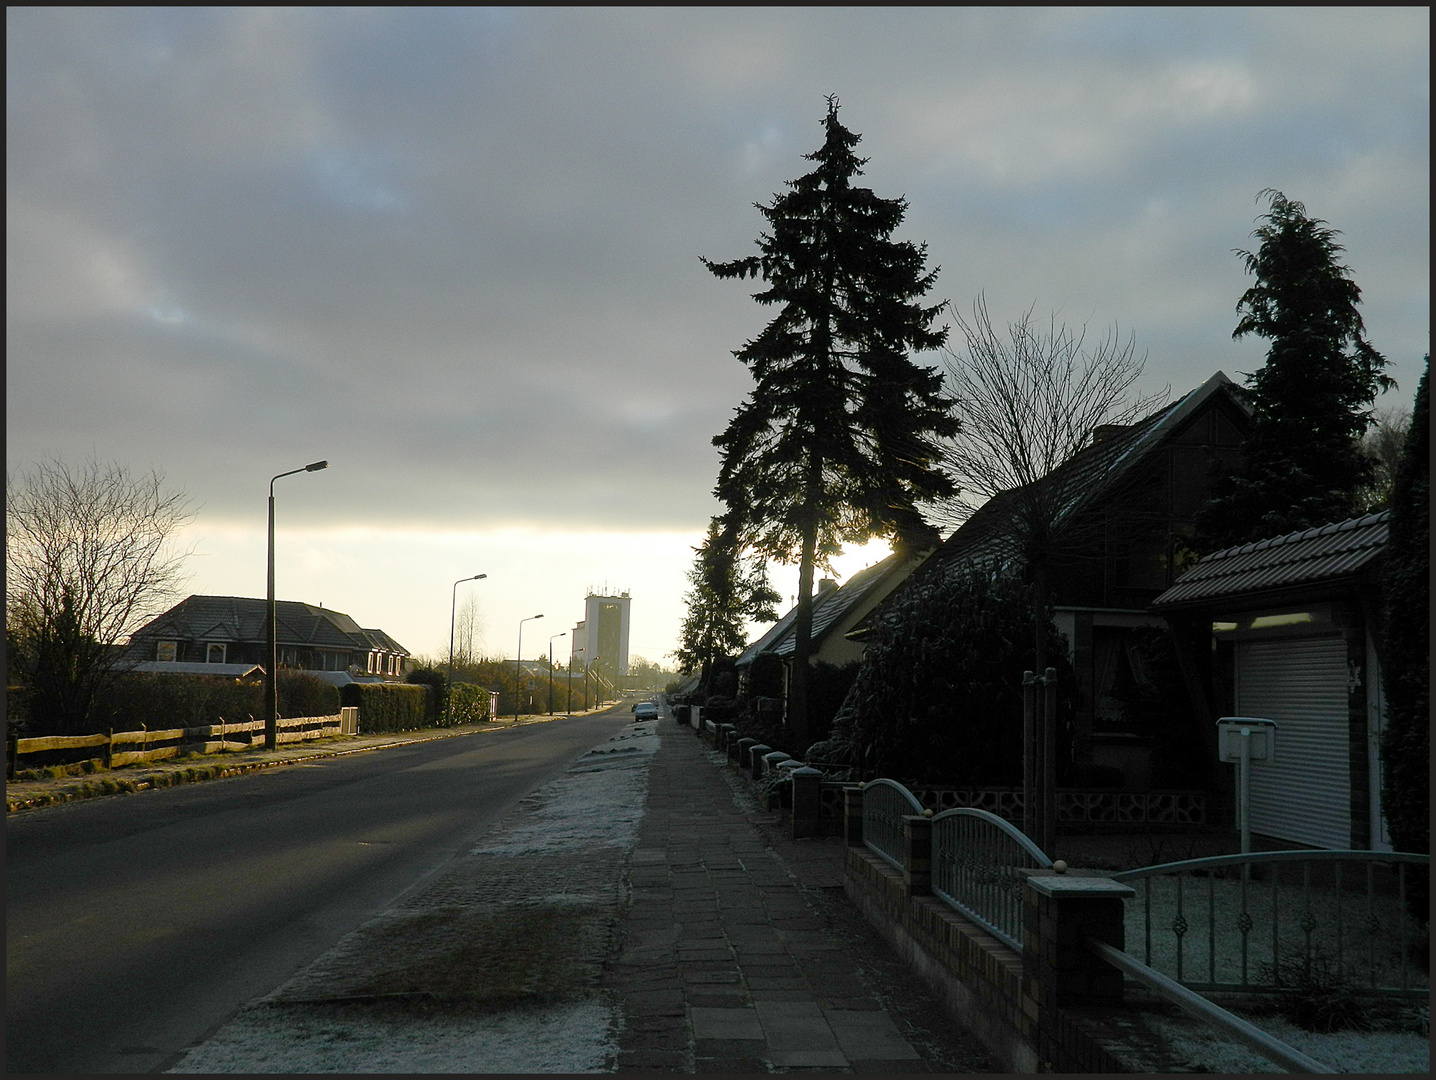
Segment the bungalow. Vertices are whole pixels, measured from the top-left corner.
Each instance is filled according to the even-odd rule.
[[[865,646],[848,635],[870,612],[905,581],[933,550],[929,549],[912,553],[896,553],[856,573],[840,587],[833,579],[821,579],[814,597],[810,658],[813,663],[828,663],[838,667],[860,660]],[[741,684],[745,682],[752,664],[759,655],[768,653],[778,656],[784,663],[784,691],[786,695],[788,668],[795,653],[797,608],[793,607],[741,653],[735,663]]]
[[[1123,702],[1132,687],[1146,684],[1150,676],[1138,638],[1140,628],[1163,626],[1149,605],[1197,557],[1189,545],[1214,461],[1233,462],[1242,453],[1249,421],[1249,410],[1236,398],[1231,381],[1220,371],[1177,401],[1130,426],[1107,425],[1092,432],[1088,445],[1038,482],[1040,497],[1062,511],[1050,576],[1054,625],[1066,639],[1078,684],[1079,699],[1071,733],[1072,760],[1079,773],[1096,768],[1122,776],[1126,787],[1139,790],[1151,787],[1156,741],[1140,720],[1128,715]],[[971,567],[1002,567],[1021,558],[1013,544],[1014,522],[1027,497],[1022,489],[1013,489],[988,500],[909,578],[907,587],[919,587],[934,574],[962,573]],[[882,612],[881,606],[849,634],[859,639],[870,632]]]
[[[1392,850],[1381,810],[1381,735],[1384,707],[1379,651],[1380,569],[1388,538],[1389,512],[1382,512],[1219,551],[1203,558],[1152,604],[1176,635],[1189,691],[1208,721],[1229,714],[1276,721],[1274,760],[1251,767],[1251,831],[1280,841],[1329,849]],[[1203,753],[1216,756],[1215,727],[1208,723]]]
[[[123,661],[130,670],[179,673],[227,673],[232,667],[268,666],[267,600],[243,597],[193,595],[132,633]],[[361,628],[352,618],[340,612],[301,602],[276,601],[276,633],[280,667],[310,672],[338,685],[354,681],[402,681],[410,666],[408,651],[382,630]]]

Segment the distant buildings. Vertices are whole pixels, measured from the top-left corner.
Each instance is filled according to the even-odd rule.
[[[125,652],[125,667],[134,671],[230,674],[229,667],[240,664],[244,670],[268,664],[267,601],[263,598],[193,595],[135,631]],[[307,603],[276,600],[277,641],[280,668],[310,672],[338,685],[354,681],[402,680],[411,666],[408,651],[382,630],[362,628],[347,614]]]
[[[585,600],[585,618],[575,626],[573,633],[573,659],[577,667],[589,667],[602,674],[612,685],[628,673],[630,621],[630,596],[626,591],[617,596],[606,596],[590,593]]]

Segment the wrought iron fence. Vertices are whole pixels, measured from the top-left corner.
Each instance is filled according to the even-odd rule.
[[[1024,870],[1051,869],[1053,861],[1017,828],[996,815],[980,809],[960,808],[942,812],[932,819],[932,892],[1016,950],[1021,951]]]
[[[922,814],[924,808],[915,796],[902,784],[886,778],[879,778],[862,785],[863,794],[862,805],[863,818],[862,835],[864,845],[898,869],[903,869],[904,830],[903,817]]]
[[[1127,902],[1127,952],[1195,991],[1283,991],[1303,982],[1327,981],[1359,992],[1419,997],[1429,995],[1429,975],[1413,963],[1413,951],[1423,930],[1408,912],[1407,893],[1416,875],[1429,876],[1429,856],[1421,854],[1302,850],[1221,856],[1163,864],[1109,875],[1136,888],[1137,896]]]

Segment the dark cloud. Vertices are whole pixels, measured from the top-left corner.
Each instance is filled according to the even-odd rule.
[[[30,9],[7,10],[8,456],[77,451],[164,465],[217,513],[249,507],[255,477],[319,452],[383,498],[331,483],[310,512],[467,524],[492,518],[621,522],[615,492],[649,491],[657,526],[701,530],[717,461],[710,442],[749,386],[732,353],[765,319],[742,285],[714,280],[697,261],[749,253],[763,223],[755,208],[801,171],[819,140],[824,93],[839,93],[878,192],[911,200],[905,235],[928,243],[941,294],[964,306],[985,290],[996,312],[1059,309],[1074,321],[1121,322],[1149,351],[1152,382],[1184,390],[1217,369],[1250,370],[1261,354],[1229,340],[1243,272],[1230,251],[1248,241],[1260,188],[1277,185],[1343,230],[1376,343],[1408,378],[1428,346],[1428,15],[1424,10],[948,9],[700,9]]]

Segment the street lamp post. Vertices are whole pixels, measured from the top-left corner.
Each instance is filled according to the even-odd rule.
[[[457,585],[465,581],[486,579],[486,574],[481,573],[455,581],[451,593],[451,628],[448,671],[448,682],[446,696],[446,723],[452,725],[452,703],[454,672],[454,638],[456,607],[456,595]]]
[[[561,632],[561,633],[551,636],[549,640],[549,679],[548,702],[548,715],[553,715],[553,642],[555,639],[567,636],[567,632]]]
[[[519,620],[518,649],[516,656],[516,681],[514,701],[514,718],[516,722],[519,717],[519,697],[521,692],[522,638],[522,626],[524,622],[544,618],[543,613],[534,616]]]
[[[572,714],[572,675],[574,663],[574,658],[579,654],[586,651],[581,647],[571,652],[570,663],[568,667],[568,675],[567,679],[568,691],[568,712]],[[584,707],[586,711],[586,702]]]
[[[268,513],[267,608],[267,663],[265,697],[265,723],[264,744],[266,749],[273,750],[277,745],[278,719],[277,679],[278,656],[275,587],[275,519],[274,480],[301,472],[321,471],[329,466],[326,459],[272,477],[269,486]]]

